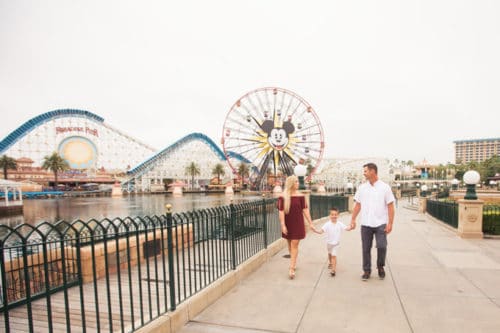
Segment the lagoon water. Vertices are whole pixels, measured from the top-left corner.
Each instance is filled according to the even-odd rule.
[[[165,204],[171,204],[174,213],[226,205],[230,204],[231,200],[235,203],[257,200],[263,198],[258,195],[247,195],[235,194],[231,196],[218,193],[203,194],[195,193],[187,193],[179,197],[168,194],[126,195],[122,197],[97,197],[77,198],[67,197],[61,198],[24,200],[24,211],[22,215],[4,216],[0,217],[0,223],[13,227],[23,223],[35,225],[43,221],[53,223],[60,220],[71,221],[78,219],[85,221],[94,218],[98,220],[106,218],[112,219],[118,217],[156,215],[165,214]]]

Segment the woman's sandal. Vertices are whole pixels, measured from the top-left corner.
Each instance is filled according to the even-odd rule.
[[[294,279],[295,275],[295,270],[294,268],[290,268],[289,271],[289,277],[290,279]]]

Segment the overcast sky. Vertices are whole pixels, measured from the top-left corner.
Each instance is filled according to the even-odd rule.
[[[70,108],[88,110],[104,118],[106,123],[158,149],[162,149],[191,132],[202,132],[219,144],[225,118],[232,105],[247,92],[266,86],[275,86],[291,90],[307,101],[315,109],[324,130],[326,157],[382,157],[419,162],[425,158],[431,163],[454,162],[453,140],[499,137],[500,81],[500,1],[443,0],[407,1],[396,0],[304,1],[281,0],[135,1],[0,0],[0,140],[28,120],[40,114],[57,109]]]

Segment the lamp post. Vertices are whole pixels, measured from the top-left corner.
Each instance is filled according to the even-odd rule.
[[[304,176],[305,176],[307,172],[307,167],[302,164],[297,164],[294,168],[294,174],[298,177],[299,181],[299,190],[305,190]]]
[[[458,188],[459,180],[455,178],[451,181],[452,189],[453,190],[457,190]]]
[[[428,188],[428,186],[424,184],[424,185],[421,186],[421,195],[422,197],[426,197]]]
[[[465,173],[463,177],[463,181],[465,182],[467,190],[464,199],[467,200],[477,200],[478,198],[475,189],[476,184],[480,181],[480,175],[477,171],[473,170],[470,170]]]
[[[352,182],[348,182],[346,185],[347,190],[347,194],[352,194],[354,186]]]

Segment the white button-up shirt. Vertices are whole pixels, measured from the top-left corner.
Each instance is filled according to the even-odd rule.
[[[395,201],[395,199],[390,186],[378,179],[372,186],[368,181],[360,185],[354,196],[354,200],[361,204],[361,225],[372,227],[376,227],[388,223],[388,210],[387,205]]]

